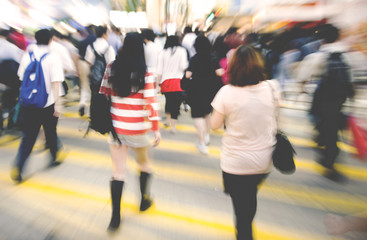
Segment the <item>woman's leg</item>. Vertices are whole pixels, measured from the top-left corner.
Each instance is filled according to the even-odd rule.
[[[209,145],[210,143],[210,114],[209,114],[205,116],[206,129],[205,130],[204,141],[206,145]]]
[[[253,240],[252,222],[256,213],[257,205],[257,191],[259,183],[263,180],[266,175],[265,174],[253,175],[234,175],[223,172],[223,177],[224,183],[226,190],[230,195],[232,200],[234,210],[236,218],[236,234],[237,240]]]
[[[110,144],[110,150],[112,162],[112,178],[110,182],[110,188],[112,204],[112,215],[108,229],[109,231],[114,232],[119,228],[121,219],[121,214],[120,216],[121,208],[121,200],[123,187],[124,183],[126,166],[126,162],[128,151],[128,147],[125,145]]]
[[[204,139],[206,131],[206,123],[205,118],[194,118],[194,124],[197,131],[197,133],[199,140],[200,143],[204,143]]]
[[[125,177],[126,166],[126,162],[128,154],[128,147],[125,145],[110,144],[110,150],[112,162],[112,179],[115,180],[124,181]]]
[[[150,197],[150,185],[149,185],[151,178],[151,174],[152,170],[151,165],[148,158],[148,150],[147,146],[142,148],[137,148],[135,149],[136,155],[136,159],[139,165],[140,174],[139,178],[140,186],[141,198],[140,207],[140,211],[144,211],[151,207],[153,203],[152,199]]]
[[[199,141],[196,145],[196,146],[200,153],[207,155],[209,152],[206,146],[205,142],[206,126],[206,122],[205,118],[194,118],[194,124],[196,128],[199,140]]]

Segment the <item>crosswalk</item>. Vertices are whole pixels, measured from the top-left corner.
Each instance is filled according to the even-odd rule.
[[[220,138],[224,131],[213,132],[208,156],[200,155],[195,147],[195,130],[189,121],[177,126],[178,133],[174,135],[162,128],[163,140],[157,148],[152,149],[150,155],[154,164],[154,178],[151,191],[155,201],[155,206],[142,215],[138,211],[139,197],[135,163],[132,154],[129,159],[126,185],[123,196],[123,218],[122,227],[116,235],[111,236],[105,231],[110,217],[110,204],[108,184],[111,168],[111,164],[106,137],[92,132],[83,139],[84,129],[78,130],[85,120],[78,118],[75,112],[69,112],[59,123],[58,132],[68,153],[65,163],[55,169],[46,169],[48,152],[34,152],[28,162],[26,181],[16,187],[10,182],[9,169],[19,144],[19,139],[0,139],[0,186],[2,190],[0,194],[0,239],[169,239],[234,239],[233,211],[229,197],[222,193],[221,172],[219,166]],[[343,239],[342,237],[332,238],[326,234],[323,224],[323,218],[326,213],[353,214],[367,209],[367,190],[365,186],[367,179],[367,167],[350,159],[338,164],[338,168],[351,180],[342,186],[329,181],[320,176],[318,172],[322,170],[312,159],[314,143],[300,134],[292,134],[290,138],[298,153],[296,157],[297,173],[291,176],[284,176],[274,170],[259,190],[258,212],[254,222],[256,239],[262,240],[273,239]],[[356,151],[346,143],[340,143],[344,158],[348,158]],[[292,127],[299,128],[298,124],[286,124],[285,130],[292,132]]]

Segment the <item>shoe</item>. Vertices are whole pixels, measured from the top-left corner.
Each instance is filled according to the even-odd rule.
[[[163,123],[164,127],[168,128],[169,126],[170,128],[170,124],[166,123]]]
[[[49,166],[50,167],[54,167],[58,166],[63,163],[67,156],[68,156],[69,152],[66,151],[62,149],[61,149],[57,152],[56,156],[56,159],[51,162]]]
[[[210,134],[207,134],[204,138],[205,145],[208,145],[206,146],[210,145]]]
[[[153,202],[151,198],[147,196],[144,196],[141,201],[140,206],[140,211],[142,212],[148,210],[153,204]]]
[[[323,175],[330,180],[338,183],[346,182],[347,181],[347,177],[341,174],[341,173],[334,169],[328,169]]]
[[[15,182],[14,183],[18,184],[22,182],[22,177],[21,175],[18,167],[14,166],[11,170],[10,175],[11,179]]]
[[[198,142],[196,145],[196,146],[198,150],[201,154],[208,155],[209,153],[209,152],[205,144],[203,143]]]
[[[79,114],[81,117],[84,116],[85,112],[85,107],[83,106],[82,105],[79,109]]]

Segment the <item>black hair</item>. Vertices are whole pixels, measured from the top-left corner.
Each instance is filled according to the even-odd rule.
[[[144,40],[146,39],[150,41],[154,42],[154,41],[156,37],[155,32],[154,34],[153,30],[149,29],[143,29],[142,32],[142,36]]]
[[[96,37],[99,38],[103,36],[103,35],[107,33],[107,27],[105,26],[97,26],[95,30],[96,34]]]
[[[118,96],[123,97],[129,96],[132,92],[135,93],[144,88],[145,84],[145,80],[146,66],[144,54],[143,39],[141,35],[135,32],[131,32],[126,35],[123,45],[111,67],[111,75],[109,81],[112,85],[113,90]]]
[[[190,26],[186,26],[184,29],[184,34],[188,33],[192,33],[192,27]]]
[[[164,48],[165,49],[171,48],[175,47],[180,46],[179,41],[179,40],[178,36],[174,35],[170,36],[168,36],[165,43]]]
[[[213,50],[217,57],[220,59],[224,58],[229,50],[229,49],[228,45],[224,43],[225,36],[221,35],[217,37],[213,45]]]
[[[194,47],[198,55],[205,56],[210,56],[212,47],[210,42],[208,38],[203,35],[201,35],[197,37],[194,44]]]
[[[7,37],[9,35],[10,31],[6,29],[0,29],[0,36],[2,36]]]
[[[330,24],[326,24],[319,28],[317,35],[320,39],[324,39],[326,43],[332,43],[339,39],[339,29],[336,27]]]
[[[38,46],[39,45],[48,45],[53,36],[51,31],[47,29],[41,29],[35,33],[35,38]]]

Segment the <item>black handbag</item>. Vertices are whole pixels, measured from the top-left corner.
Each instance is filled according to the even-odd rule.
[[[275,168],[279,171],[284,174],[293,174],[296,170],[295,162],[294,161],[294,156],[296,153],[293,147],[285,133],[278,129],[277,130],[276,139],[276,143],[272,154],[273,164]],[[270,82],[267,81],[267,82],[271,88],[272,92],[273,99],[274,105],[277,103],[277,100],[274,93],[274,90]]]

